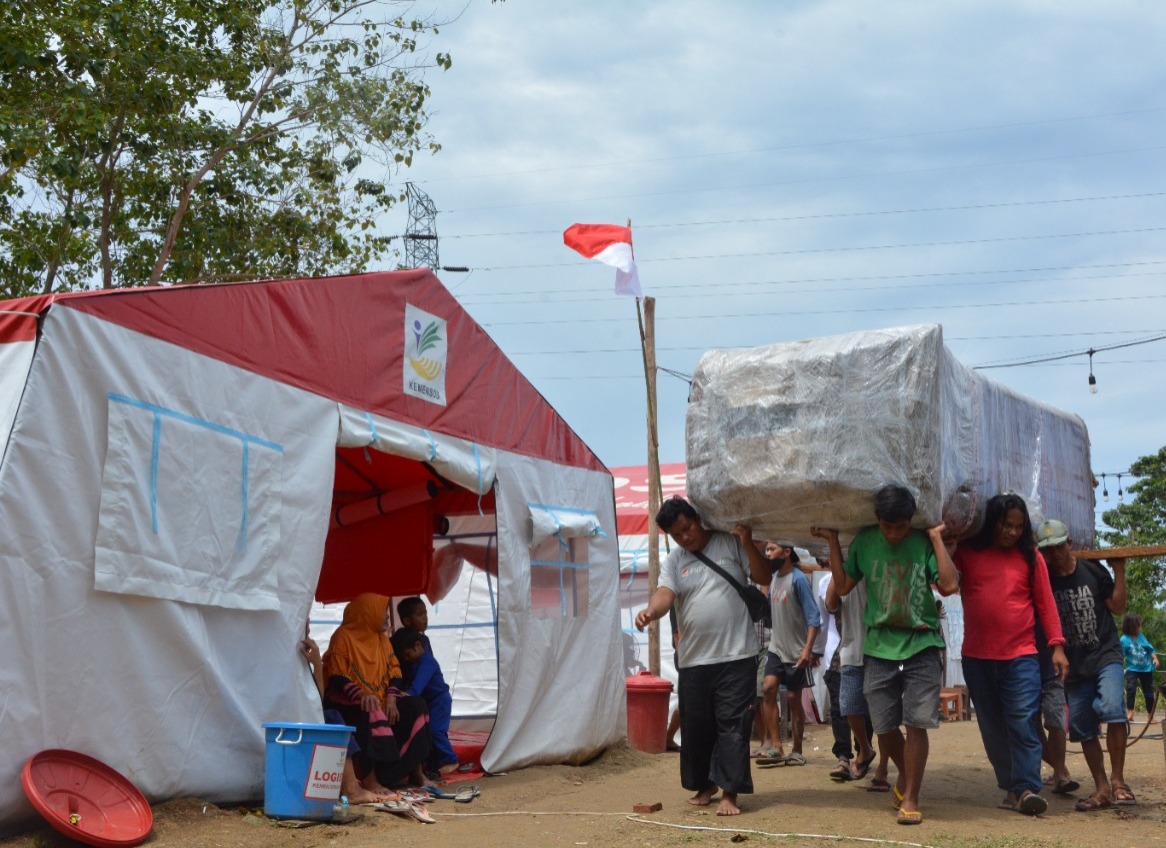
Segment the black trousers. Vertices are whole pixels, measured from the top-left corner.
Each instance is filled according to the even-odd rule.
[[[756,657],[749,657],[736,661],[679,669],[678,691],[682,741],[680,759],[682,787],[697,792],[716,786],[727,793],[753,793],[748,745],[751,714],[748,710],[756,692]]]
[[[832,748],[832,753],[835,757],[849,760],[855,755],[850,742],[852,735],[847,719],[841,715],[839,704],[839,695],[841,675],[839,670],[832,669],[826,671],[823,676],[829,696],[830,704],[830,721],[834,742]]]

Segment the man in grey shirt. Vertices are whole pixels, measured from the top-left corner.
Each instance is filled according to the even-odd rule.
[[[764,558],[752,543],[742,545],[740,535],[748,541],[747,528],[737,528],[734,535],[705,529],[695,509],[682,497],[673,497],[663,504],[655,519],[677,544],[662,564],[659,583],[646,608],[636,616],[636,626],[641,630],[677,605],[680,637],[678,644],[678,688],[682,741],[680,760],[682,786],[696,793],[688,802],[699,807],[709,805],[719,789],[723,794],[716,815],[739,815],[738,793],[753,793],[749,761],[747,711],[754,697],[757,646],[755,631],[747,608],[734,586],[702,561],[701,554],[721,567],[741,586],[747,586],[754,557],[765,570]]]

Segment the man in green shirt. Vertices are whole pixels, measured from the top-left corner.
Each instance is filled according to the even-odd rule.
[[[848,557],[843,559],[837,530],[814,527],[810,532],[830,543],[831,571],[838,595],[845,596],[862,580],[866,580],[864,692],[880,747],[897,766],[899,773],[894,792],[901,824],[920,824],[919,796],[929,748],[928,729],[937,727],[941,671],[940,649],[943,645],[938,611],[931,588],[933,583],[943,595],[953,594],[958,588],[958,576],[942,540],[943,523],[925,532],[910,527],[917,505],[909,489],[890,484],[876,492],[874,507],[878,523],[859,532],[849,547]],[[906,725],[906,738],[899,726]]]

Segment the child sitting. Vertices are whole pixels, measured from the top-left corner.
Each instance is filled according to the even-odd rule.
[[[432,747],[428,762],[429,769],[443,775],[457,768],[458,758],[448,737],[452,710],[452,695],[423,632],[427,625],[427,610],[420,598],[410,598],[398,603],[398,614],[403,626],[392,635],[393,648],[403,668],[408,694],[423,697],[429,706]]]

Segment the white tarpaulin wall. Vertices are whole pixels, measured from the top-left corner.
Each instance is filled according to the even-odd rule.
[[[338,445],[342,442],[423,454],[477,491],[495,494],[498,541],[497,621],[502,684],[495,729],[481,762],[498,771],[528,763],[582,760],[625,737],[625,707],[616,608],[618,572],[610,477],[606,472],[492,450],[361,412],[355,407],[96,316],[105,307],[155,326],[171,319],[158,299],[212,296],[254,305],[267,283],[198,294],[189,288],[43,302],[41,330],[25,383],[5,372],[0,410],[15,411],[0,474],[0,639],[17,647],[0,667],[0,767],[13,776],[30,755],[47,748],[75,749],[117,767],[153,801],[190,794],[214,801],[262,797],[265,721],[320,722],[320,700],[297,647],[318,584],[331,512]],[[431,274],[410,273],[278,284],[284,308],[334,290],[338,300],[386,284],[436,287],[435,310],[448,296]],[[532,511],[541,505],[593,514],[595,521],[532,546]],[[0,784],[0,829],[34,816],[17,780]],[[494,350],[493,371],[512,393],[535,394]],[[27,369],[33,344],[8,345],[0,332],[0,352]],[[547,445],[539,443],[597,465],[581,443]]]
[[[0,514],[5,529],[0,546],[0,639],[18,648],[0,666],[0,745],[5,773],[15,776],[25,758],[45,748],[71,748],[115,765],[152,798],[194,795],[211,799],[258,797],[262,794],[263,721],[320,721],[320,701],[296,651],[318,574],[328,522],[299,520],[304,515],[327,516],[331,500],[338,412],[333,402],[70,309],[52,309],[49,313],[0,475]],[[276,503],[231,498],[233,514],[212,516],[239,528],[245,512],[263,511],[284,552],[270,584],[247,577],[234,584],[223,571],[220,600],[232,595],[231,605],[206,605],[198,587],[164,570],[135,569],[124,591],[95,590],[94,538],[114,539],[130,501],[139,516],[156,516],[161,533],[147,535],[166,547],[171,524],[199,519],[195,506],[206,501],[179,474],[170,451],[172,428],[185,437],[224,436],[220,429],[261,439],[280,448],[282,482]],[[128,445],[120,453],[109,451],[111,412],[125,405],[111,393],[161,410],[156,463],[152,463],[153,444]],[[0,825],[32,814],[16,779],[0,782]],[[134,449],[146,452],[136,458],[141,468],[158,467],[155,478],[127,480],[118,466]],[[232,544],[214,554],[222,564],[250,555]],[[206,549],[190,564],[213,583]],[[147,549],[140,562],[156,564],[163,554]],[[241,460],[244,441],[236,438],[235,457]],[[184,552],[167,547],[165,555],[183,557]]]

